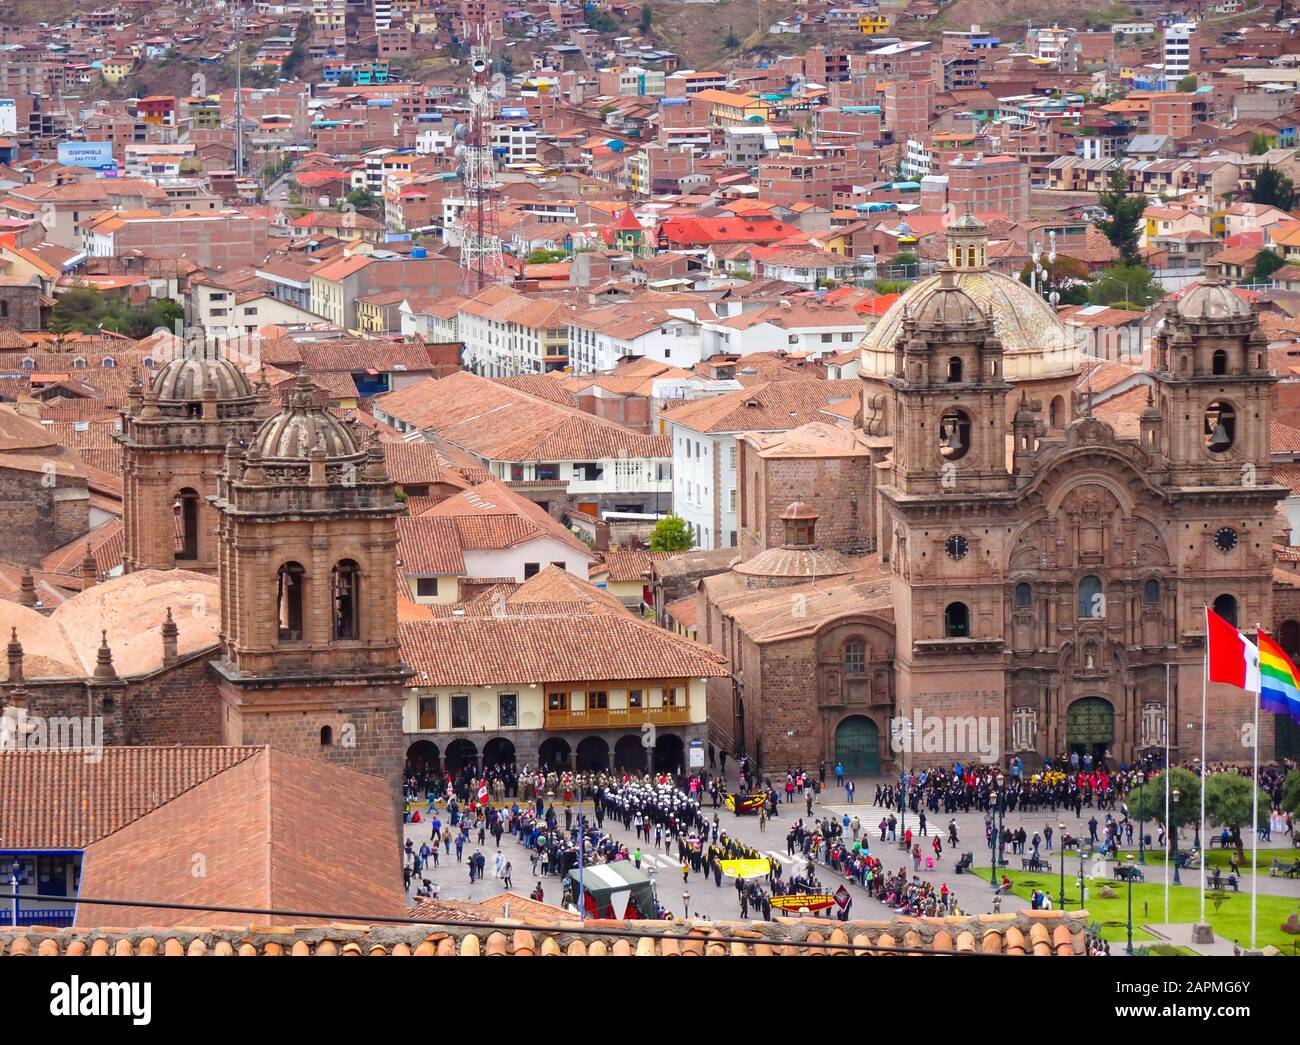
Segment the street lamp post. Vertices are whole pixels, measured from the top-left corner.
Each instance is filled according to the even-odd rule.
[[[1131,852],[1128,856],[1128,872],[1126,876],[1128,885],[1127,947],[1127,955],[1133,955],[1133,923],[1132,894],[1133,882],[1136,872],[1136,868],[1134,864],[1134,857]]]
[[[1066,908],[1064,892],[1064,877],[1065,849],[1063,845],[1060,848],[1060,879],[1059,908],[1063,913]],[[1066,826],[1062,821],[1058,826],[1059,833],[1058,837],[1063,839],[1065,834]]]
[[[1145,792],[1139,811],[1139,845],[1138,864],[1145,864],[1144,828],[1145,820]],[[1144,787],[1147,781],[1147,773],[1143,770],[1138,773],[1139,786]]]
[[[1006,863],[1002,855],[1002,837],[1004,817],[1005,799],[1003,790],[1004,776],[1000,773],[996,776],[994,798],[994,810],[997,819],[991,838],[991,885],[996,889],[998,885],[997,871],[1000,866],[1005,867]]]
[[[1085,907],[1086,898],[1084,853],[1082,847],[1082,842],[1080,841],[1077,847],[1080,867],[1079,873],[1080,911]]]
[[[682,893],[684,912],[684,919],[689,921],[689,908],[690,892],[684,889]]]

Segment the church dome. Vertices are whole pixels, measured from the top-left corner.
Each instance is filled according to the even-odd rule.
[[[1247,319],[1251,316],[1250,307],[1229,286],[1219,279],[1208,278],[1186,293],[1177,303],[1177,311],[1180,318],[1192,320]]]
[[[982,321],[986,315],[975,301],[956,284],[954,271],[946,268],[940,273],[940,280],[936,289],[919,303],[911,315],[918,328],[937,330],[965,327]]]
[[[964,317],[968,307],[952,294],[953,288],[975,305],[978,311],[992,314],[994,332],[1004,348],[1003,375],[1011,381],[1063,376],[1078,372],[1081,354],[1050,305],[1020,280],[987,270],[987,228],[970,214],[958,218],[948,229],[948,259],[953,287],[947,281],[950,276],[942,271],[919,280],[900,295],[860,343],[862,377],[885,379],[896,373],[894,354],[905,316],[926,316],[940,322],[952,322],[948,314],[960,310]]]
[[[318,400],[315,388],[305,374],[300,374],[290,392],[285,406],[261,425],[254,437],[251,448],[266,462],[283,461],[306,461],[315,447],[322,447],[327,459],[353,458],[363,452],[358,440],[346,423],[329,412]]]
[[[955,290],[983,311],[991,307],[994,330],[1004,347],[1006,376],[1012,380],[1064,374],[1078,370],[1079,352],[1050,306],[1026,285],[1007,276],[985,270],[954,272]],[[895,371],[894,350],[902,329],[904,314],[910,309],[917,318],[933,309],[947,311],[947,302],[930,302],[943,291],[940,273],[919,280],[896,300],[861,342],[863,373],[870,376],[887,377]]]
[[[757,580],[776,581],[798,581],[849,575],[860,568],[842,554],[831,549],[818,549],[807,546],[767,548],[750,559],[736,564],[733,568],[735,572]]]
[[[253,393],[247,378],[237,365],[223,357],[209,357],[183,356],[166,362],[153,381],[153,392],[160,402],[174,402],[197,403],[202,400],[205,387],[210,386],[215,390],[217,401],[228,401],[253,397]]]

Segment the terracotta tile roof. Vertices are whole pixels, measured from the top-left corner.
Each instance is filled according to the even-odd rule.
[[[462,539],[455,519],[423,516],[397,518],[398,558],[402,572],[408,574],[462,575],[465,571]]]
[[[649,570],[652,562],[668,558],[679,553],[673,552],[657,552],[640,549],[611,548],[606,552],[604,563],[610,583],[640,581],[643,574]]]
[[[557,405],[503,384],[462,371],[439,380],[419,382],[376,399],[376,410],[427,430],[487,460],[516,461],[591,461],[625,456],[635,458],[670,458],[672,450],[667,436],[642,435],[615,423]]]
[[[666,604],[665,611],[672,619],[685,628],[695,628],[698,617],[698,602],[695,596],[691,595],[680,599],[674,600]]]
[[[555,377],[548,374],[535,374],[493,379],[499,383],[508,387],[565,407],[576,408],[577,400],[575,393],[566,386],[565,375],[557,373]]]
[[[564,526],[536,504],[492,479],[440,501],[420,514],[416,519],[439,518],[451,520],[455,523],[462,547],[482,550],[507,548],[542,537],[548,537],[590,557],[594,557],[588,548]]]
[[[330,912],[364,911],[371,917],[401,917],[406,911],[399,866],[400,829],[391,814],[391,792],[385,779],[265,746],[87,847],[81,881],[81,895],[137,897],[179,903]],[[229,914],[78,904],[77,926],[230,924]],[[208,873],[195,876],[191,857],[202,852]]]
[[[661,420],[677,423],[700,433],[715,433],[753,431],[784,431],[816,420],[825,407],[837,402],[853,399],[860,394],[860,381],[850,379],[837,381],[817,380],[797,380],[773,382],[693,402],[660,413]]]
[[[412,685],[481,685],[724,676],[728,673],[715,652],[626,613],[573,613],[560,613],[450,618],[398,623],[403,662],[415,669]]]
[[[555,565],[549,564],[506,596],[505,605],[510,613],[567,613],[575,611],[602,613],[612,612],[622,614],[629,612],[620,601],[604,590]],[[500,602],[494,602],[492,608],[497,608]]]
[[[753,956],[872,955],[881,951],[855,948],[904,948],[936,953],[1030,955],[1042,957],[1085,956],[1090,913],[1086,911],[1024,911],[1014,914],[837,922],[816,918],[783,918],[773,921],[681,921],[541,920],[528,907],[517,920],[512,898],[511,919],[496,918],[494,927],[467,927],[471,906],[443,901],[429,909],[452,915],[436,927],[412,925],[292,925],[256,924],[233,927],[62,929],[38,928],[0,929],[0,955],[18,955],[323,956],[559,956],[582,957],[633,956]]]
[[[92,761],[78,750],[0,750],[0,836],[7,848],[34,849],[81,849],[135,821],[187,791],[261,751],[255,747],[111,747],[103,749],[100,761]]]
[[[410,443],[384,440],[380,444],[384,451],[387,475],[398,485],[449,484],[463,489],[471,485],[452,464],[438,446],[432,443]]]

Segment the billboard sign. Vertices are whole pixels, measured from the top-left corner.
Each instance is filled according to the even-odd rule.
[[[57,159],[60,164],[100,171],[116,170],[116,163],[112,155],[112,145],[108,142],[65,142],[58,145]]]

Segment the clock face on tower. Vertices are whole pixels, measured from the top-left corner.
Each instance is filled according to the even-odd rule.
[[[966,556],[969,550],[969,545],[967,539],[961,535],[953,535],[948,538],[945,545],[946,552],[951,559],[956,560],[961,560]]]
[[[1238,535],[1235,529],[1231,527],[1221,527],[1215,534],[1214,541],[1215,545],[1221,552],[1225,553],[1229,552],[1235,548],[1238,542]]]

